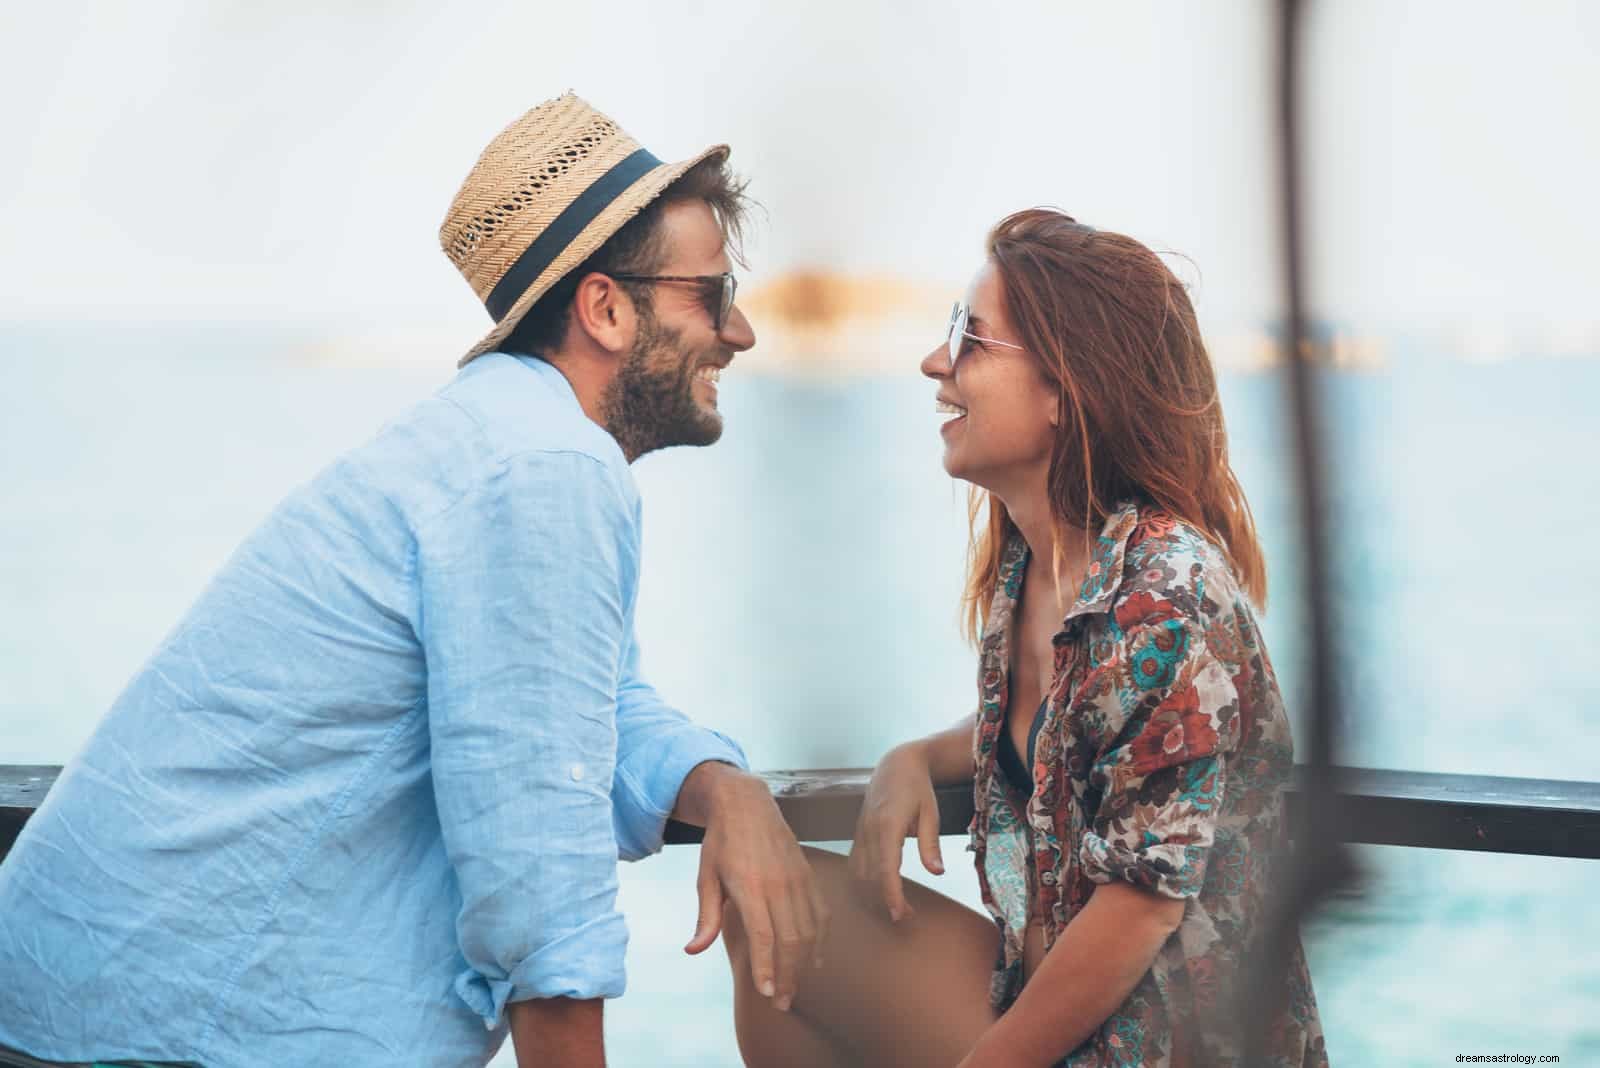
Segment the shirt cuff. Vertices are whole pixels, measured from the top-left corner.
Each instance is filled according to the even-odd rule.
[[[1124,882],[1167,898],[1180,900],[1197,896],[1202,889],[1209,847],[1201,844],[1155,842],[1132,850],[1090,831],[1084,834],[1079,851],[1081,870],[1094,883]]]
[[[563,932],[507,974],[491,976],[470,968],[458,974],[453,987],[458,995],[491,1031],[501,1027],[507,1002],[560,997],[582,1000],[619,997],[625,992],[625,955],[628,938],[625,922],[620,913],[612,912],[571,930]]]
[[[665,746],[665,752],[651,752],[648,759],[631,761],[616,770],[615,827],[620,859],[630,861],[638,860],[660,851],[668,818],[676,803],[684,781],[695,767],[709,761],[724,762],[748,772],[748,763],[742,748],[729,737],[708,728],[690,726]]]

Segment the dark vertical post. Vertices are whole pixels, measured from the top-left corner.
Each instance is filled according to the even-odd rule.
[[[1257,955],[1245,980],[1240,1011],[1249,1065],[1262,1063],[1268,1024],[1282,1007],[1285,971],[1301,924],[1323,897],[1354,874],[1337,820],[1334,773],[1338,696],[1335,685],[1335,628],[1330,590],[1329,541],[1320,413],[1314,398],[1316,362],[1305,313],[1300,120],[1302,0],[1279,0],[1277,7],[1277,144],[1283,292],[1286,314],[1287,380],[1298,488],[1304,591],[1304,626],[1309,642],[1307,694],[1310,702],[1299,747],[1304,757],[1304,821],[1297,839],[1294,858],[1272,897]]]

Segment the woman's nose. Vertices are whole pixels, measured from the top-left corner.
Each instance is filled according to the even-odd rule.
[[[920,364],[921,373],[930,378],[936,380],[948,377],[952,371],[950,364],[948,346],[941,344],[924,356]]]

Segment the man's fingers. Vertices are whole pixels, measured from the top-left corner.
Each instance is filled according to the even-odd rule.
[[[775,1006],[782,1011],[789,1011],[796,992],[798,975],[802,962],[809,954],[809,939],[802,935],[802,921],[796,914],[795,903],[786,895],[779,894],[769,898],[776,943],[774,967]]]
[[[759,993],[771,999],[776,993],[774,960],[775,952],[775,938],[770,918],[765,908],[751,908],[746,904],[735,901],[746,931],[752,979]]]
[[[685,947],[685,953],[698,954],[713,945],[721,929],[724,902],[721,884],[715,877],[702,876],[698,883],[699,909],[696,929],[693,937]]]
[[[944,871],[939,840],[940,819],[936,800],[930,798],[922,807],[919,812],[917,824],[917,835],[921,859],[925,868],[933,874],[942,875]]]

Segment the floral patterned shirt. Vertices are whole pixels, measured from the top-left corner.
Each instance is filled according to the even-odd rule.
[[[1231,1007],[1286,840],[1281,792],[1292,767],[1291,729],[1253,613],[1223,554],[1192,527],[1148,506],[1125,503],[1108,518],[1076,600],[1055,637],[1055,662],[1032,762],[1033,794],[1024,798],[997,768],[997,748],[1005,728],[1011,631],[1029,552],[1019,534],[1008,543],[981,645],[972,844],[982,895],[1003,936],[991,992],[996,1008],[1010,1008],[1023,984],[1022,945],[1030,915],[1042,926],[1047,950],[1087,902],[1096,884],[1118,880],[1187,903],[1182,922],[1131,995],[1091,1036],[1060,1063],[1074,1067],[1236,1065],[1243,1056],[1230,1026]],[[1304,955],[1296,943],[1283,1015],[1271,1023],[1269,1065],[1326,1066],[1327,1056]]]

